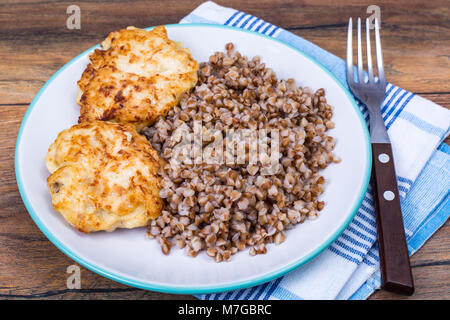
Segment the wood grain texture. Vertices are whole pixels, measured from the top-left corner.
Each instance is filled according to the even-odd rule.
[[[70,290],[66,289],[67,267],[75,263],[49,242],[32,221],[23,204],[17,189],[14,173],[14,151],[17,134],[22,117],[34,96],[51,75],[75,56],[98,43],[111,31],[130,25],[141,27],[177,22],[204,1],[188,0],[86,1],[3,0],[0,4],[0,232],[0,298],[23,299],[195,299],[191,296],[162,294],[131,288],[100,276],[81,267],[81,290]],[[401,0],[393,2],[387,1],[376,1],[381,8],[383,52],[388,80],[448,108],[450,104],[450,85],[449,81],[450,59],[450,11],[447,1],[414,1]],[[341,57],[345,56],[346,25],[348,17],[366,16],[366,9],[373,1],[288,0],[217,1],[217,3],[250,13],[289,30]],[[450,224],[448,221],[411,259],[416,289],[414,296],[406,297],[378,291],[370,299],[450,299]],[[66,7],[75,3],[81,7],[81,30],[67,30],[66,25]]]
[[[387,291],[401,294],[410,295],[414,293],[414,286],[405,234],[395,168],[393,160],[392,149],[390,143],[372,143],[372,174],[374,202],[376,213],[377,231],[380,262],[381,280],[381,288]],[[389,192],[392,196],[392,198],[387,197],[385,192]],[[381,154],[386,158],[380,160]]]

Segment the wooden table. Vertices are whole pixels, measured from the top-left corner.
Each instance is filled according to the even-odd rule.
[[[105,1],[89,1],[85,0],[67,1],[3,0],[0,5],[0,229],[0,298],[97,299],[116,298],[125,299],[193,299],[193,297],[155,293],[126,286],[100,276],[84,268],[81,269],[81,290],[68,290],[66,286],[66,268],[75,263],[57,249],[41,232],[32,221],[23,204],[17,189],[14,172],[14,151],[17,133],[21,120],[33,97],[53,73],[78,54],[98,43],[111,31],[131,25],[139,27],[175,23],[200,4],[203,0]],[[450,107],[450,83],[449,79],[450,61],[450,13],[447,1],[420,1],[398,0],[390,3],[386,1],[376,1],[381,8],[382,36],[387,77],[389,81],[447,107]],[[341,57],[345,56],[346,27],[348,17],[367,17],[366,8],[375,1],[349,1],[313,0],[299,1],[277,0],[250,0],[217,1],[223,5],[236,8],[260,17],[293,32]],[[416,284],[416,294],[407,299],[450,299],[450,223],[447,222],[412,258],[413,272]],[[67,7],[75,3],[81,7],[81,30],[70,30],[66,29]],[[384,292],[376,292],[370,299],[403,299],[405,298]]]

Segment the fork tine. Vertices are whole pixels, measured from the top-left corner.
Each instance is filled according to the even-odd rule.
[[[379,82],[381,83],[385,83],[385,79],[383,61],[380,36],[378,20],[379,19],[375,18],[375,40],[376,54],[377,62],[378,74]]]
[[[358,82],[360,83],[364,83],[363,64],[362,53],[362,49],[361,30],[361,20],[362,19],[358,18],[357,29],[357,51],[358,57],[357,55],[358,73]]]
[[[353,57],[352,38],[352,19],[350,16],[349,21],[348,27],[347,46],[347,82],[352,82],[354,81],[353,76]]]
[[[373,68],[372,64],[371,47],[370,36],[369,19],[366,18],[366,41],[367,57],[367,61],[368,73],[369,83],[373,83],[374,81]]]

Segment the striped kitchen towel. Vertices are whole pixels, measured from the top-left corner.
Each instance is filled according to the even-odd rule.
[[[405,230],[410,254],[418,250],[423,244],[448,218],[450,214],[449,193],[450,185],[450,147],[441,142],[449,133],[450,119],[450,112],[430,101],[392,84],[388,84],[382,107],[383,117],[392,143],[405,226]],[[376,225],[371,188],[370,186],[354,219],[343,233],[331,246],[310,262],[278,279],[252,288],[222,293],[201,295],[200,299],[365,299],[380,286],[379,259],[376,243]],[[203,3],[179,23],[212,23],[233,26],[254,31],[276,38],[296,47],[319,61],[327,68],[346,86],[345,67],[344,61],[313,44],[289,32],[247,13],[219,6],[211,1]],[[368,116],[366,108],[360,104],[361,111],[367,120]]]

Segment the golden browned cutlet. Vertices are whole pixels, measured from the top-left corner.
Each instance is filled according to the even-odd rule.
[[[197,79],[198,64],[191,56],[189,49],[183,47],[180,43],[170,40],[167,36],[167,32],[164,26],[159,26],[150,31],[133,27],[110,33],[106,39],[101,43],[101,49],[96,49],[90,57],[90,62],[78,83],[79,89],[77,101],[81,108],[80,123],[93,120],[104,120],[122,123],[133,123],[138,130],[151,123],[160,115],[164,115],[179,102],[181,95],[195,86]]]
[[[48,169],[51,173],[47,180],[48,188],[50,192],[54,209],[62,214],[68,223],[84,233],[103,230],[112,231],[118,228],[133,228],[148,225],[151,219],[158,217],[162,210],[162,202],[159,196],[159,179],[157,174],[161,161],[156,152],[145,138],[138,134],[134,126],[130,124],[122,124],[99,121],[94,121],[76,125],[61,132],[50,147],[45,160]]]

